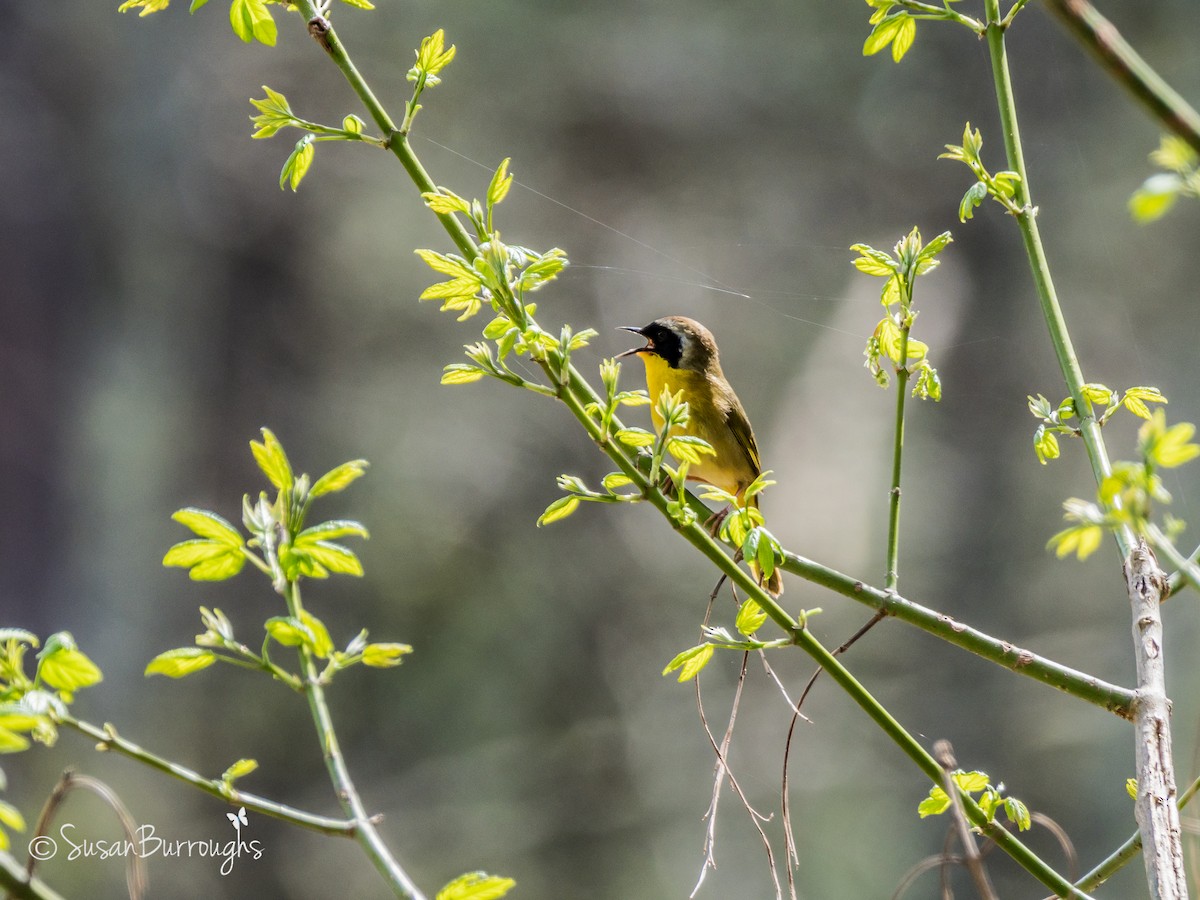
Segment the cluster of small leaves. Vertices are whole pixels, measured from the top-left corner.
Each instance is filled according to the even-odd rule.
[[[1186,523],[1167,515],[1161,531],[1151,522],[1154,504],[1166,505],[1172,501],[1157,470],[1178,467],[1200,456],[1200,444],[1192,443],[1196,427],[1190,423],[1166,424],[1164,411],[1160,408],[1153,412],[1139,430],[1138,441],[1139,461],[1118,461],[1113,464],[1111,473],[1098,486],[1097,503],[1072,497],[1064,502],[1064,519],[1071,524],[1051,538],[1047,545],[1061,558],[1073,553],[1081,560],[1090,555],[1101,543],[1105,529],[1126,527],[1157,544],[1164,540],[1173,541],[1184,528]]]
[[[1056,434],[1064,434],[1079,437],[1079,427],[1067,423],[1078,416],[1074,398],[1066,398],[1054,408],[1043,394],[1036,396],[1027,396],[1029,412],[1041,422],[1035,431],[1033,443],[1039,461],[1042,465],[1062,455]],[[1103,411],[1095,418],[1102,427],[1121,407],[1142,419],[1150,420],[1151,415],[1148,403],[1167,404],[1167,399],[1157,388],[1149,386],[1134,386],[1123,392],[1116,392],[1099,383],[1084,384],[1080,392],[1092,408],[1103,407]]]
[[[441,81],[439,74],[456,56],[456,45],[445,46],[445,37],[443,29],[439,29],[424,39],[416,53],[416,62],[406,75],[406,79],[414,85],[411,98],[407,101],[404,120],[399,130],[401,134],[407,135],[411,129],[413,121],[421,108],[419,100],[425,89],[438,85]]]
[[[497,169],[489,185],[485,201],[468,201],[444,186],[423,195],[427,205],[438,215],[465,215],[480,240],[479,255],[470,261],[458,254],[422,249],[415,251],[434,271],[448,277],[423,291],[419,299],[441,301],[441,310],[459,313],[458,322],[471,318],[487,305],[496,315],[483,330],[483,337],[490,342],[465,345],[470,362],[445,366],[442,384],[465,384],[489,376],[554,397],[557,390],[530,380],[512,370],[508,362],[510,355],[525,356],[542,363],[554,357],[559,383],[568,376],[571,353],[587,346],[597,333],[590,328],[576,333],[565,324],[557,337],[541,329],[534,319],[537,305],[526,301],[526,296],[554,280],[569,261],[559,247],[541,253],[527,248],[504,244],[494,226],[494,209],[506,197],[512,182],[506,158]]]
[[[864,43],[862,52],[864,56],[871,56],[890,46],[893,60],[898,63],[912,46],[916,32],[916,22],[911,14],[898,6],[895,0],[867,0],[868,5],[874,9],[869,21],[874,28]]]
[[[472,872],[460,876],[449,883],[437,893],[435,900],[498,900],[506,895],[516,884],[515,879],[499,876],[490,876],[483,872]]]
[[[672,394],[664,388],[655,407],[655,417],[661,424],[657,434],[639,427],[626,427],[618,430],[614,436],[618,442],[650,456],[648,483],[656,485],[664,468],[679,489],[685,483],[688,466],[699,464],[704,456],[714,454],[713,448],[700,438],[685,433],[689,419],[689,408],[681,393]],[[549,524],[567,517],[577,509],[580,501],[603,502],[635,502],[645,499],[641,490],[621,493],[620,489],[635,484],[634,479],[624,472],[612,472],[602,479],[603,492],[590,490],[577,476],[563,475],[558,478],[558,486],[569,494],[553,502],[537,521],[539,525]],[[616,406],[621,404],[642,405],[650,401],[644,391],[620,392],[616,390],[618,363],[607,359],[602,366],[602,377],[605,381],[609,407],[602,418],[610,421]],[[693,515],[681,496],[674,501],[672,511],[677,518]],[[668,453],[681,463],[679,470],[664,465],[664,455]],[[598,404],[594,404],[593,414],[599,411]]]
[[[612,424],[618,409],[623,406],[632,407],[647,405],[651,402],[647,391],[641,390],[624,391],[619,389],[619,377],[621,366],[613,357],[602,361],[599,367],[601,382],[605,390],[603,406],[597,402],[587,403],[586,410],[590,415],[599,417],[600,427],[600,443],[605,443],[610,439]]]
[[[250,535],[249,539],[216,512],[191,508],[178,511],[172,516],[197,536],[172,546],[164,558],[164,565],[188,568],[191,579],[208,581],[223,580],[237,574],[248,560],[271,578],[278,593],[304,578],[325,578],[332,574],[363,575],[363,568],[356,554],[337,540],[349,536],[368,538],[367,530],[356,521],[332,520],[305,527],[311,502],[324,495],[342,491],[364,473],[367,463],[356,459],[334,468],[312,483],[307,475],[296,476],[284,449],[270,429],[262,429],[263,440],[250,442],[255,461],[277,491],[273,500],[263,493],[253,503],[248,495],[243,500],[243,524]],[[298,615],[275,616],[265,622],[266,639],[258,653],[236,639],[231,621],[219,610],[200,608],[205,632],[196,638],[195,646],[172,649],[156,656],[146,668],[146,675],[159,674],[179,679],[221,661],[264,670],[296,689],[302,687],[299,677],[278,667],[270,658],[269,643],[305,647],[318,659],[328,661],[320,679],[326,683],[336,671],[359,663],[375,667],[397,666],[412,647],[403,644],[368,643],[365,629],[342,650],[336,650],[324,623],[303,608]]]
[[[916,19],[951,21],[965,26],[981,36],[985,30],[984,24],[976,19],[959,14],[951,8],[951,4],[960,0],[942,0],[941,5],[910,0],[866,0],[867,5],[874,9],[869,21],[874,28],[863,45],[863,56],[871,56],[890,46],[893,60],[898,63],[912,46],[916,33]]]
[[[950,233],[945,231],[924,245],[918,228],[914,228],[895,245],[893,255],[860,243],[850,248],[860,254],[853,262],[856,268],[865,274],[886,279],[881,292],[881,303],[886,311],[868,341],[864,352],[866,366],[881,387],[887,387],[891,380],[882,362],[887,359],[895,371],[905,370],[915,377],[912,392],[914,397],[939,401],[942,394],[940,378],[928,357],[928,345],[911,337],[911,328],[918,314],[912,305],[916,278],[934,269],[940,262],[935,258],[952,240]]]
[[[1180,137],[1173,135],[1163,135],[1159,147],[1149,155],[1153,163],[1166,171],[1150,175],[1129,199],[1129,209],[1134,219],[1140,222],[1150,222],[1162,217],[1172,208],[1179,197],[1200,197],[1200,157],[1194,148]]]
[[[724,627],[704,627],[705,642],[689,648],[676,655],[661,673],[664,677],[677,672],[677,682],[682,683],[697,677],[712,659],[716,649],[723,649],[744,652],[768,649],[790,645],[790,639],[762,641],[753,637],[754,633],[766,622],[767,614],[753,599],[747,598],[740,605],[735,622],[736,629],[744,637],[736,638]],[[800,612],[799,620],[802,626],[806,624],[809,617],[821,613],[820,607]]]
[[[52,634],[42,646],[36,635],[24,629],[9,627],[0,629],[0,754],[20,752],[29,748],[31,739],[47,746],[53,745],[57,738],[56,717],[65,713],[76,692],[99,683],[103,677],[99,668],[78,647],[72,635],[65,631]],[[24,822],[19,811],[0,800],[0,852],[9,849],[9,839],[5,829],[24,831]],[[30,649],[37,650],[37,661],[32,678],[26,672],[25,657]],[[3,788],[3,773],[0,771],[0,788]]]
[[[508,172],[509,160],[505,159],[496,170],[487,190],[485,202],[467,200],[444,186],[422,195],[428,207],[438,215],[465,215],[481,243],[479,255],[471,262],[458,255],[420,249],[415,252],[437,273],[449,276],[449,280],[433,284],[421,294],[420,300],[442,300],[442,311],[460,312],[459,322],[472,317],[488,303],[502,319],[491,323],[485,337],[499,341],[515,328],[515,332],[508,340],[511,346],[545,344],[545,335],[523,335],[523,330],[530,328],[533,311],[526,309],[524,297],[554,280],[568,262],[564,252],[557,248],[541,253],[522,247],[504,245],[494,227],[494,209],[507,196],[513,177]]]
[[[1031,817],[1026,805],[1015,797],[1003,797],[1004,785],[992,786],[986,773],[979,771],[966,772],[958,770],[950,774],[959,789],[971,796],[980,794],[974,798],[987,817],[989,823],[994,822],[996,814],[1002,807],[1009,822],[1016,825],[1019,831],[1027,831],[1031,826]],[[933,786],[928,796],[918,805],[918,813],[923,818],[944,813],[951,807],[951,799],[941,786]]]
[[[290,186],[294,193],[312,165],[315,154],[315,141],[360,141],[384,148],[387,141],[364,133],[365,123],[357,115],[346,115],[340,127],[327,126],[300,118],[294,114],[285,95],[264,85],[265,98],[261,99],[251,98],[250,102],[260,113],[249,117],[255,128],[252,138],[257,139],[271,138],[283,128],[294,127],[305,131],[282,168],[279,181],[281,189]]]
[[[230,8],[230,20],[233,31],[244,42],[256,41],[267,46],[274,46],[277,38],[277,27],[269,8],[272,3],[283,6],[290,11],[295,8],[285,0],[232,0]],[[164,10],[169,6],[170,0],[126,0],[118,6],[119,13],[140,8],[139,17]],[[375,6],[368,0],[342,0],[346,4],[357,8],[371,10]],[[188,12],[193,13],[206,4],[209,0],[192,0]]]
[[[1018,173],[1006,170],[993,174],[988,171],[981,158],[982,138],[979,129],[972,130],[969,121],[965,126],[962,145],[947,144],[945,153],[939,155],[938,159],[950,159],[964,162],[978,179],[966,192],[960,202],[959,211],[960,221],[965,222],[973,217],[974,209],[979,206],[990,196],[1013,215],[1021,215],[1029,211],[1016,200],[1021,179]]]
[[[295,476],[284,449],[272,432],[263,428],[263,442],[251,441],[251,449],[259,466],[277,491],[275,498],[269,501],[264,491],[253,503],[247,494],[243,499],[243,524],[252,537],[247,540],[237,528],[215,512],[194,508],[180,509],[171,518],[192,530],[196,537],[173,545],[164,557],[163,565],[187,568],[192,580],[213,581],[225,580],[237,574],[248,560],[279,582],[305,577],[326,578],[331,572],[362,576],[362,566],[354,552],[334,540],[348,536],[369,537],[365,528],[355,521],[335,520],[304,528],[311,501],[328,494],[342,491],[365,472],[367,464],[363,459],[341,464],[312,483],[308,475]],[[265,558],[269,554],[279,571],[275,571]]]
[[[760,474],[743,492],[740,498],[707,484],[700,495],[702,499],[728,504],[728,512],[720,521],[718,532],[720,538],[740,549],[744,559],[756,567],[764,581],[768,580],[784,559],[783,548],[773,534],[765,528],[763,516],[758,507],[757,496],[776,482],[767,477],[772,473],[768,470]]]

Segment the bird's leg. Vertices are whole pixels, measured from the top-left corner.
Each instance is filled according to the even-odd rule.
[[[730,512],[731,508],[728,506],[713,513],[705,523],[705,527],[713,538],[717,537],[721,525]]]

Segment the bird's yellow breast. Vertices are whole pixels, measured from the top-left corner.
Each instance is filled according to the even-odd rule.
[[[644,352],[641,356],[646,369],[647,386],[651,404],[651,415],[656,432],[662,430],[664,422],[657,410],[657,405],[664,388],[672,394],[682,392],[682,397],[689,405],[689,422],[685,428],[674,430],[701,438],[715,449],[715,456],[704,456],[701,463],[690,468],[688,479],[708,483],[737,496],[759,474],[756,467],[749,462],[747,449],[741,446],[727,423],[730,401],[706,374],[686,369],[672,368],[660,356]]]

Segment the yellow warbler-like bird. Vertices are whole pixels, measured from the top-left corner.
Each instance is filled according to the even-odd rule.
[[[637,355],[644,364],[651,403],[656,403],[665,387],[672,395],[681,392],[689,407],[689,420],[684,432],[707,442],[715,450],[715,455],[706,455],[688,470],[688,479],[708,483],[741,499],[747,486],[761,474],[758,449],[751,425],[741,403],[721,369],[717,345],[710,331],[699,322],[683,316],[671,316],[658,319],[643,327],[621,327],[646,338],[646,346],[629,350],[619,356]],[[762,586],[775,597],[783,592],[781,573],[777,567]],[[664,423],[655,406],[651,407],[655,430],[661,431]],[[751,571],[762,581],[758,567],[751,561]],[[757,507],[758,499],[756,495],[751,502]]]

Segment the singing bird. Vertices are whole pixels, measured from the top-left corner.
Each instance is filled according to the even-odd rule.
[[[707,442],[715,450],[715,455],[702,457],[701,464],[690,467],[687,478],[710,484],[741,499],[746,487],[762,473],[758,450],[750,422],[740,401],[721,369],[717,345],[711,332],[699,322],[683,316],[670,316],[658,319],[643,327],[621,326],[647,339],[646,346],[623,352],[619,357],[637,355],[644,363],[651,402],[655,405],[665,386],[672,394],[680,392],[689,406],[689,421],[684,431]],[[774,597],[783,592],[781,573],[777,567],[763,585]],[[656,430],[661,432],[664,422],[652,404],[652,418]],[[751,571],[762,580],[758,567],[751,562]],[[751,501],[757,507],[759,499],[756,495]]]

